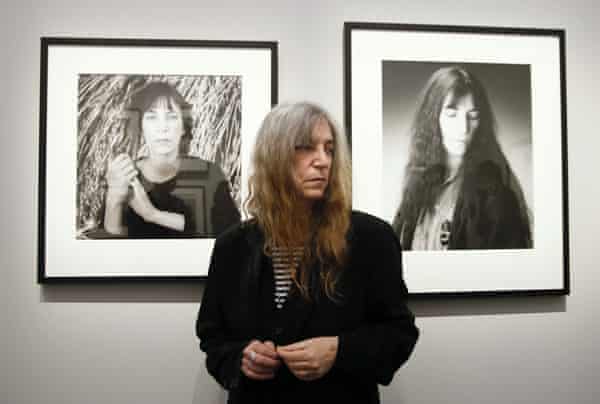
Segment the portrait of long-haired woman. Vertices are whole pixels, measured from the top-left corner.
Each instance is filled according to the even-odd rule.
[[[393,218],[393,227],[405,250],[488,249],[532,248],[532,220],[520,183],[499,143],[496,118],[486,89],[480,80],[465,67],[453,65],[439,68],[429,78],[420,95],[410,131],[409,154],[404,173],[401,200]]]

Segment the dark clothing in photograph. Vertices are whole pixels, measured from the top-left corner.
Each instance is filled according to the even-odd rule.
[[[449,248],[454,249],[517,249],[528,248],[532,247],[530,229],[524,208],[520,205],[518,197],[508,184],[503,183],[499,168],[490,162],[480,165],[474,186],[476,187],[476,199],[470,204],[464,199],[459,198],[456,208],[456,213],[450,231]],[[461,210],[466,211],[469,218],[461,223],[457,216]]]
[[[227,228],[240,221],[240,214],[230,194],[226,180],[219,166],[213,163],[201,159],[188,157],[181,160],[180,168],[174,177],[162,183],[155,183],[145,178],[140,170],[139,178],[150,200],[158,210],[185,215],[185,226],[182,232],[153,223],[147,222],[129,206],[125,207],[124,222],[128,230],[128,238],[170,238],[215,237]]]
[[[177,176],[161,183],[154,183],[144,177],[140,172],[139,178],[153,206],[159,210],[183,215],[185,220],[185,226],[183,231],[180,231],[159,225],[151,222],[147,222],[130,207],[128,206],[125,211],[125,221],[128,231],[128,237],[133,238],[138,238],[191,237],[196,231],[196,222],[193,209],[185,204],[183,200],[173,194],[177,186]]]
[[[456,196],[448,221],[445,217],[437,218],[435,210],[440,204],[443,209],[445,199],[445,187],[441,192],[433,214],[423,210],[419,216],[420,222],[412,226],[405,224],[400,216],[396,218],[393,225],[395,231],[403,240],[404,248],[424,250],[429,248],[415,248],[415,237],[422,237],[423,229],[418,227],[424,223],[442,223],[434,229],[424,229],[435,233],[429,234],[430,240],[439,236],[442,247],[432,249],[518,249],[531,247],[531,235],[526,211],[519,201],[519,197],[503,179],[499,167],[491,161],[486,161],[479,165],[466,185],[454,189]],[[457,182],[463,183],[464,177],[442,186],[447,187]],[[422,181],[428,181],[429,172],[425,171]],[[465,191],[472,195],[468,200],[464,195]],[[431,216],[440,220],[431,220]],[[419,245],[424,245],[421,239]]]
[[[414,322],[414,317],[406,305],[407,290],[402,275],[400,245],[389,224],[365,213],[353,212],[348,236],[349,255],[337,287],[338,302],[328,299],[320,289],[318,266],[313,266],[310,288],[313,297],[310,302],[303,298],[294,285],[280,309],[273,300],[275,285],[272,259],[264,253],[264,238],[255,221],[246,222],[229,230],[216,240],[210,265],[208,278],[196,326],[201,348],[206,354],[207,371],[229,392],[228,404],[317,403],[373,404],[380,402],[377,384],[389,385],[395,372],[410,356],[419,334]],[[243,350],[252,339],[271,340],[278,346],[320,336],[339,336],[337,356],[332,368],[322,378],[312,381],[303,381],[295,377],[283,363],[272,380],[258,381],[247,378],[240,369]]]

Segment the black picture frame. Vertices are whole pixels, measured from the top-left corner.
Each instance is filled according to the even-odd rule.
[[[250,149],[262,118],[278,101],[278,43],[271,41],[224,41],[165,39],[42,37],[40,60],[40,92],[38,194],[38,235],[37,280],[40,284],[84,282],[163,282],[202,281],[206,278],[214,237],[171,239],[116,239],[88,240],[80,239],[78,188],[78,156],[80,77],[84,75],[142,76],[147,81],[173,81],[199,77],[211,78],[211,83],[230,76],[238,77],[243,95],[239,97],[239,123],[238,166],[224,172],[229,182],[235,177],[239,185],[246,177]],[[185,178],[184,192],[193,191],[206,204],[206,191],[204,186]],[[206,176],[219,161],[198,166],[195,170]],[[244,186],[238,185],[235,190],[236,201],[241,200]],[[206,226],[206,211],[202,225]]]
[[[526,167],[520,171],[514,169],[517,180],[522,182],[524,201],[530,212],[532,245],[527,248],[496,248],[435,251],[412,251],[409,245],[404,254],[404,272],[410,295],[417,297],[532,295],[566,295],[570,294],[569,245],[565,30],[555,29],[401,24],[393,23],[344,22],[344,72],[345,126],[352,145],[353,167],[353,206],[393,222],[403,195],[404,176],[410,151],[411,127],[419,98],[431,74],[444,66],[457,65],[485,77],[480,80],[484,87],[489,84],[496,92],[488,91],[492,109],[500,103],[502,111],[497,116],[497,135],[501,148],[506,146],[509,129],[517,127],[526,134],[520,137]],[[515,104],[505,100],[511,94],[522,102]],[[514,165],[513,155],[505,159]]]

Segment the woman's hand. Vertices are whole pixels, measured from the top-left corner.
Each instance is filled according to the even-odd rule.
[[[152,203],[149,198],[143,186],[137,177],[132,179],[131,184],[133,191],[133,195],[129,202],[129,206],[140,216],[147,222],[155,222],[158,211]]]
[[[131,158],[125,152],[116,156],[108,165],[106,174],[106,178],[108,186],[108,195],[113,201],[121,203],[126,201],[128,194],[128,188],[132,180],[137,177],[138,172]]]
[[[242,357],[241,368],[242,371],[248,378],[256,380],[267,380],[271,379],[275,376],[275,372],[279,367],[281,363],[274,345],[271,341],[262,342],[257,340],[253,340],[244,348]]]
[[[305,340],[292,344],[278,347],[277,352],[292,373],[301,380],[309,381],[321,378],[330,370],[334,363],[337,355],[338,343],[338,336],[332,337],[318,337]]]

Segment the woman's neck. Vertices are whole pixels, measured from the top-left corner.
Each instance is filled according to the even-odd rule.
[[[294,246],[301,246],[306,244],[309,239],[313,222],[313,216],[314,214],[313,209],[314,203],[311,201],[302,201],[302,203],[296,205],[292,213],[292,228],[294,229],[293,242]]]
[[[305,199],[300,199],[297,204],[295,208],[295,212],[296,217],[302,217],[306,218],[312,216],[313,212],[314,201]]]
[[[171,178],[179,171],[180,161],[176,153],[171,154],[158,154],[150,155],[146,161],[146,175],[150,180],[160,181]]]
[[[447,158],[446,164],[447,168],[447,178],[454,178],[457,174],[461,166],[462,162],[462,156],[452,156],[448,155]]]

